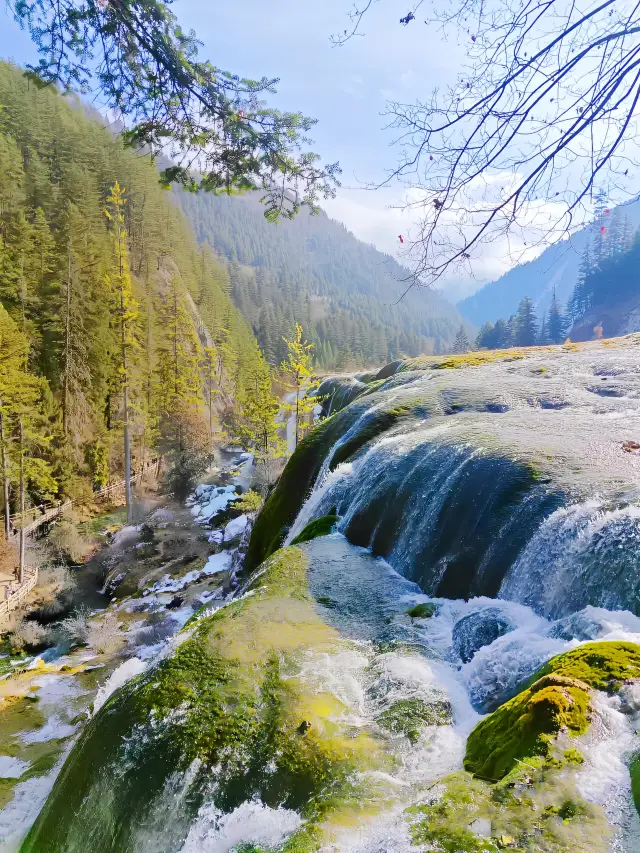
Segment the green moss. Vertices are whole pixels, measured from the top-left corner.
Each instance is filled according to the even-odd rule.
[[[492,786],[465,773],[457,773],[442,781],[443,791],[429,803],[408,810],[413,844],[441,853],[475,853],[507,849],[527,853],[604,853],[609,850],[611,834],[601,809],[581,799],[570,781],[553,769],[542,766],[538,768],[527,768],[510,778],[509,785]]]
[[[23,846],[23,852],[49,853],[63,849],[95,849],[107,853],[126,853],[136,850],[138,828],[165,795],[166,785],[177,776],[190,782],[184,794],[185,814],[172,815],[172,826],[163,826],[165,848],[179,850],[189,825],[208,792],[215,771],[216,807],[228,812],[253,797],[274,808],[281,807],[298,810],[308,823],[290,853],[311,851],[315,829],[348,801],[368,802],[363,772],[385,764],[379,747],[369,734],[343,729],[341,704],[335,697],[316,693],[305,681],[296,677],[297,661],[312,652],[331,654],[344,641],[319,618],[306,582],[307,558],[303,550],[292,546],[281,550],[258,571],[247,596],[202,619],[173,655],[114,695],[89,724],[71,754],[45,806]]]
[[[631,790],[634,803],[637,811],[640,815],[640,753],[632,759],[630,767],[631,785]]]
[[[376,718],[376,722],[383,728],[395,734],[401,734],[406,736],[413,745],[418,741],[423,727],[428,726],[448,725],[451,721],[451,707],[449,703],[444,701],[428,703],[420,698],[398,700]]]
[[[412,618],[430,618],[437,612],[437,605],[430,603],[420,603],[409,609],[405,612]]]
[[[249,571],[254,569],[279,548],[305,499],[313,486],[327,454],[351,421],[352,415],[350,411],[346,410],[324,420],[301,441],[286,466],[281,476],[277,487],[268,498],[254,525],[245,562],[245,569]]]
[[[556,737],[560,729],[566,729],[570,735],[579,735],[587,730],[590,719],[589,686],[583,682],[555,674],[544,676],[479,723],[472,732],[468,740],[464,768],[482,778],[494,781],[501,779],[512,770],[516,763],[535,756],[549,756]]]
[[[329,535],[339,520],[339,516],[334,512],[314,520],[305,526],[301,533],[292,540],[291,544],[295,545],[310,541],[318,537]]]
[[[577,679],[596,689],[614,693],[628,680],[640,678],[640,646],[625,642],[611,642],[605,641],[585,644],[553,658],[533,676],[533,681],[551,673],[568,678]]]
[[[428,370],[461,369],[501,361],[511,361],[523,359],[528,352],[527,348],[511,348],[513,349],[472,351],[464,354],[441,356],[420,356],[416,358],[406,360],[400,367],[400,371],[413,370]],[[540,348],[535,349],[536,354],[540,354]]]

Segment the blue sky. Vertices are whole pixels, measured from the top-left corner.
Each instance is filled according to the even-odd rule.
[[[358,187],[364,182],[380,180],[398,157],[391,144],[393,133],[384,130],[385,119],[382,115],[387,99],[410,101],[428,96],[433,88],[453,80],[465,59],[462,50],[455,40],[446,42],[419,19],[409,27],[399,25],[400,7],[394,0],[374,4],[363,26],[365,37],[355,38],[343,47],[332,47],[329,36],[346,28],[351,0],[271,0],[238,0],[226,3],[197,0],[176,0],[172,9],[185,27],[193,28],[204,45],[201,53],[223,69],[249,77],[277,77],[281,79],[272,104],[282,109],[299,110],[319,120],[313,131],[314,149],[327,161],[341,161],[343,187],[337,199],[325,205],[330,215],[343,221],[357,236],[396,256],[399,250],[397,235],[411,226],[393,206],[402,201],[403,191],[398,187],[372,192]],[[24,63],[35,57],[29,38],[7,14],[5,4],[0,4],[0,56]]]

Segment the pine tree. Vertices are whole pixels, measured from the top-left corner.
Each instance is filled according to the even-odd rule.
[[[246,384],[240,393],[236,415],[233,420],[232,431],[237,440],[247,449],[253,452],[260,478],[267,490],[274,482],[278,463],[286,454],[287,446],[280,436],[281,425],[276,420],[280,407],[278,396],[273,391],[273,381],[268,365],[262,360],[257,363],[253,374],[247,378]]]
[[[119,340],[119,353],[116,359],[122,397],[122,420],[124,440],[125,491],[128,523],[133,521],[133,500],[131,482],[130,396],[132,391],[133,355],[136,346],[135,325],[138,315],[138,306],[133,294],[124,221],[125,190],[116,182],[110,190],[105,213],[111,225],[113,253],[113,269],[107,276],[107,284],[113,296],[115,313],[114,318]]]
[[[494,328],[494,346],[497,348],[504,349],[513,345],[513,338],[512,329],[509,323],[502,318],[499,318],[496,322]]]
[[[470,345],[466,331],[462,325],[461,325],[456,335],[453,346],[453,353],[465,353],[469,351]]]
[[[566,338],[567,322],[554,288],[552,302],[549,310],[548,323],[548,338],[551,343],[558,344],[563,342]]]
[[[496,346],[495,339],[495,332],[493,323],[488,320],[481,328],[476,338],[476,348],[481,349],[481,348],[490,349],[494,348]]]
[[[316,381],[313,372],[313,354],[314,344],[310,343],[303,339],[303,329],[301,325],[295,322],[293,339],[283,339],[287,347],[287,359],[281,363],[281,370],[285,384],[294,395],[293,403],[288,404],[287,409],[295,415],[294,424],[295,433],[294,446],[296,448],[304,429],[308,426],[308,422],[305,418],[313,409],[316,403],[315,398],[305,396],[305,391]]]
[[[515,327],[514,342],[516,346],[535,346],[538,334],[537,321],[533,304],[530,298],[526,297],[520,303],[518,311],[515,320]]]

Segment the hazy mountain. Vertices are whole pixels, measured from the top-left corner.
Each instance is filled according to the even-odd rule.
[[[403,297],[408,271],[387,255],[357,239],[345,226],[322,213],[314,217],[305,209],[292,221],[284,221],[275,225],[264,220],[264,209],[256,195],[220,196],[203,193],[195,195],[178,190],[173,193],[189,219],[200,243],[207,243],[230,262],[233,299],[250,322],[267,356],[275,363],[280,356],[282,334],[288,334],[294,320],[301,322],[318,344],[317,353],[322,366],[333,367],[353,358],[360,363],[374,364],[396,359],[399,355],[449,351],[463,319],[454,305],[436,292],[414,290]]]
[[[571,239],[547,248],[537,259],[517,266],[495,281],[487,284],[474,294],[458,303],[458,307],[462,315],[473,324],[480,326],[487,321],[494,321],[499,317],[507,318],[516,312],[519,303],[526,295],[532,299],[539,317],[549,309],[554,287],[559,300],[566,305],[576,284],[581,257],[589,237],[589,229],[585,228],[574,235]],[[634,229],[640,226],[640,199],[618,208],[622,214],[628,216],[630,224]]]

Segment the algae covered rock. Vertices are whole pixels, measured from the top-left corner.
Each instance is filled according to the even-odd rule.
[[[549,755],[554,739],[562,729],[573,735],[583,734],[588,728],[590,717],[589,687],[586,683],[554,674],[545,675],[478,724],[469,736],[464,764],[465,769],[484,779],[496,782],[511,771],[516,763],[530,757]]]
[[[316,519],[307,524],[300,534],[293,539],[291,544],[296,545],[305,543],[321,536],[325,536],[330,534],[339,520],[339,516],[334,512]]]
[[[22,847],[23,853],[88,853],[144,853],[179,850],[200,810],[215,807],[216,813],[229,814],[249,801],[299,814],[301,841],[315,836],[319,820],[325,821],[332,808],[350,798],[367,802],[366,792],[359,787],[363,772],[376,766],[380,749],[368,733],[347,731],[339,721],[344,707],[331,693],[321,696],[298,674],[311,655],[329,656],[344,647],[341,638],[319,618],[306,584],[307,557],[300,548],[285,548],[260,568],[246,596],[195,622],[173,653],[152,669],[117,692],[87,726],[70,755],[42,811]]]
[[[625,683],[640,678],[640,646],[624,642],[597,642],[585,644],[554,657],[535,674],[526,689],[500,707],[476,726],[468,740],[464,768],[485,779],[499,780],[509,773],[517,762],[533,756],[548,756],[559,733],[563,731],[572,736],[586,733],[591,717],[590,693],[593,689],[614,693],[618,692]]]
[[[602,641],[585,644],[553,658],[536,674],[535,679],[550,673],[578,679],[587,683],[590,687],[610,693],[617,693],[625,682],[640,678],[640,646],[632,643],[613,641]]]
[[[453,649],[464,663],[469,662],[480,648],[489,645],[501,636],[513,630],[515,626],[510,622],[498,608],[492,607],[487,607],[471,613],[456,622],[453,629],[452,640]]]
[[[516,853],[605,853],[610,850],[611,833],[601,808],[584,800],[578,795],[572,782],[554,769],[532,765],[510,775],[508,782],[491,785],[466,773],[456,773],[446,778],[436,787],[428,801],[408,810],[412,840],[417,849],[426,849],[446,853],[497,853],[502,850],[510,850]]]

